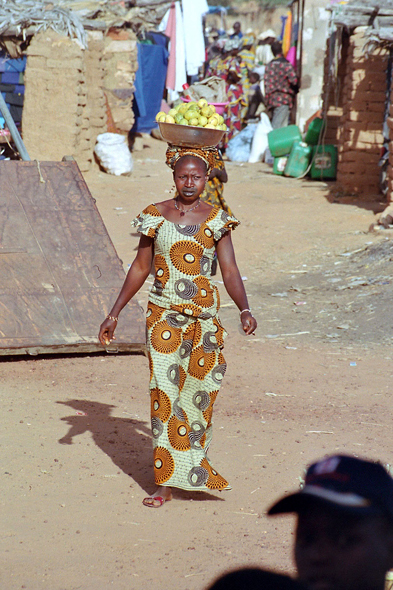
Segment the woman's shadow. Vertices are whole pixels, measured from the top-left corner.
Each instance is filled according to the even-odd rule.
[[[68,406],[76,410],[76,414],[61,418],[71,427],[66,435],[59,440],[59,444],[73,444],[74,437],[90,432],[95,443],[113,462],[116,466],[133,479],[144,490],[148,493],[152,492],[152,472],[153,468],[152,461],[152,447],[150,425],[140,420],[117,417],[111,415],[112,409],[117,406],[86,400],[73,399],[66,401],[58,401],[57,403]]]
[[[153,456],[150,424],[139,420],[116,417],[111,415],[112,409],[117,406],[86,400],[73,399],[66,401],[55,402],[75,409],[77,413],[60,419],[70,426],[68,433],[58,441],[61,445],[72,444],[74,437],[90,432],[95,443],[113,462],[116,466],[129,476],[149,495],[155,491],[156,487],[153,480]],[[222,500],[205,492],[191,493],[176,489],[176,495],[182,499],[217,500]]]

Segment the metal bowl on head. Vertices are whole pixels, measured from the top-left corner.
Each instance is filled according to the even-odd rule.
[[[170,123],[159,122],[159,126],[162,137],[167,142],[173,145],[177,145],[183,147],[214,147],[218,145],[226,132],[222,130],[210,129],[199,127],[189,126]]]

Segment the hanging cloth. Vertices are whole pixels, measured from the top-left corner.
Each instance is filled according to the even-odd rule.
[[[165,34],[170,40],[168,67],[166,82],[166,88],[171,90],[175,90],[176,86],[176,11],[175,2],[172,2],[171,6],[169,10],[169,14],[165,30]]]
[[[175,15],[176,31],[174,44],[171,39],[170,56],[174,51],[175,59],[175,79],[174,94],[183,92],[183,86],[187,81],[185,55],[185,46],[184,35],[183,18],[181,10],[180,1],[175,1]],[[172,5],[163,18],[158,28],[158,30],[163,32],[167,30],[169,19],[171,13]],[[171,91],[171,86],[167,86],[168,80],[167,79],[166,86]]]
[[[160,45],[150,45],[138,43],[138,69],[136,73],[133,109],[135,116],[135,122],[132,130],[138,132],[145,132],[149,133],[152,129],[158,127],[155,118],[156,113],[160,110],[167,72],[168,52],[164,46]]]
[[[203,15],[209,12],[209,7],[206,0],[182,0],[184,31],[187,75],[194,76],[198,75],[198,71],[205,61],[205,42],[203,32],[202,19]]]
[[[285,24],[282,43],[283,53],[284,57],[286,57],[291,46],[292,30],[292,12],[288,10],[287,18]]]

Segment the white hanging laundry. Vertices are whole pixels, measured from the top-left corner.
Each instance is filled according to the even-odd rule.
[[[185,45],[184,34],[183,16],[179,0],[175,2],[176,14],[176,76],[175,91],[170,92],[172,100],[177,99],[178,94],[183,92],[182,86],[187,82],[186,67]],[[159,32],[165,32],[169,16],[170,10],[169,8],[158,27]],[[170,43],[169,45],[169,51],[173,50]]]
[[[184,92],[182,86],[187,82],[186,65],[186,61],[185,38],[183,16],[180,4],[180,2],[176,2],[176,85],[175,90],[180,93]]]
[[[186,68],[188,76],[194,76],[198,74],[199,67],[205,62],[205,44],[203,32],[202,16],[210,10],[206,0],[182,0],[184,32],[185,48],[186,62]]]

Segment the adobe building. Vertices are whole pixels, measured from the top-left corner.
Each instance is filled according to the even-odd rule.
[[[393,100],[392,73],[393,27],[393,7],[390,0],[350,0],[346,5],[338,4],[332,7],[325,62],[323,97],[323,110],[327,123],[324,143],[337,145],[339,154],[337,173],[337,183],[345,193],[359,195],[366,200],[381,200],[381,189],[388,203],[392,201],[393,189]],[[379,166],[381,155],[385,148],[390,154],[385,170]],[[385,183],[382,173],[386,175]]]
[[[127,134],[134,122],[132,107],[135,75],[138,66],[137,57],[137,36],[122,17],[117,19],[119,26],[107,27],[113,20],[113,14],[103,12],[105,7],[102,2],[100,18],[79,18],[77,13],[53,7],[49,10],[45,10],[39,2],[34,19],[30,10],[27,16],[22,5],[10,6],[9,20],[4,22],[0,40],[5,64],[23,62],[25,69],[20,73],[23,77],[23,106],[21,124],[23,140],[31,159],[60,161],[64,155],[74,156],[82,172],[89,170],[94,160],[94,148],[98,134],[109,131]],[[22,91],[20,83],[17,90]]]

